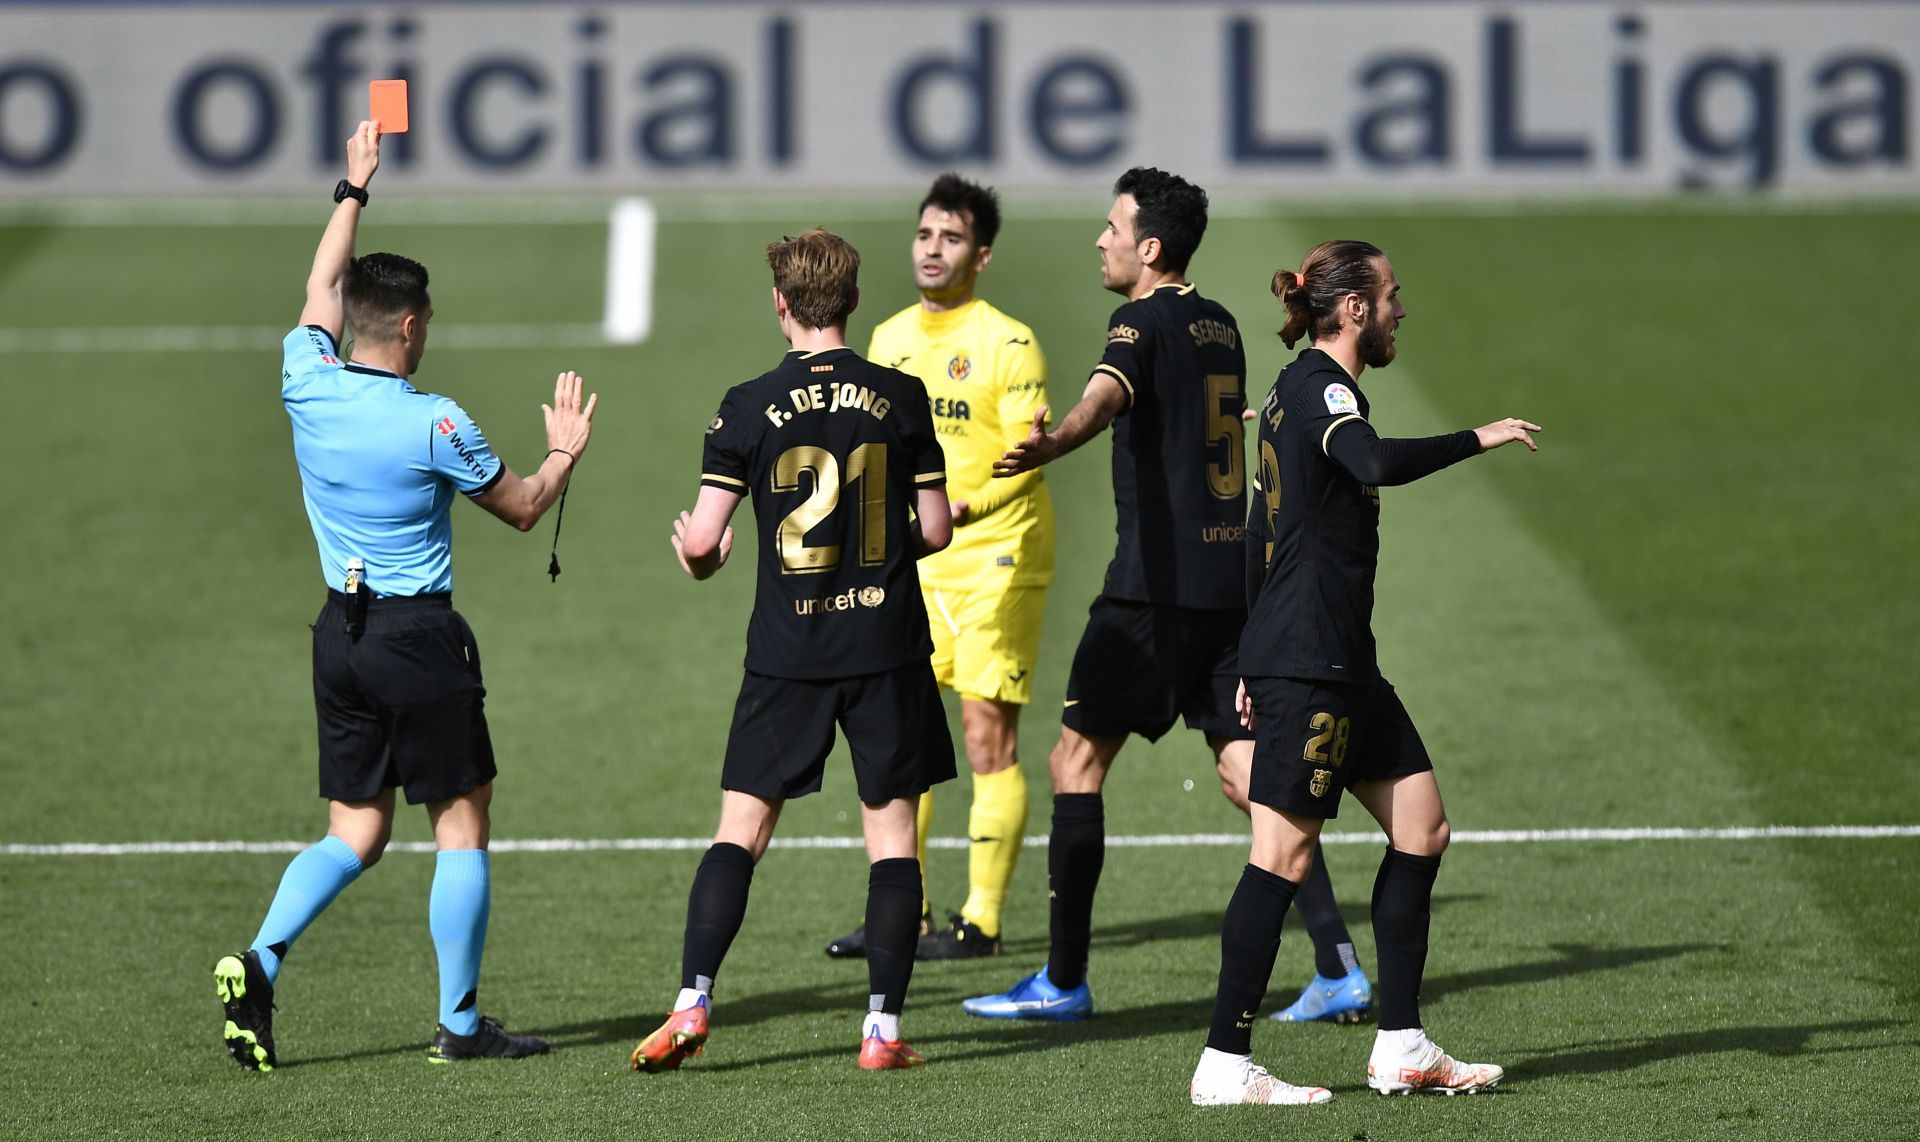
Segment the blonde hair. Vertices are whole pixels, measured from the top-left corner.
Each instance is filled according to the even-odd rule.
[[[860,257],[856,249],[843,238],[818,228],[768,244],[766,255],[774,276],[774,285],[786,299],[790,316],[813,330],[844,326],[855,307]]]

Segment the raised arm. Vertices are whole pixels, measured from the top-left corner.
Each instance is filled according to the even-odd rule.
[[[358,220],[363,206],[356,198],[346,197],[337,204],[319,244],[306,286],[306,299],[298,324],[318,326],[327,330],[337,345],[341,342],[344,324],[344,309],[341,287],[353,254]],[[377,169],[379,161],[379,132],[376,123],[363,120],[347,143],[347,183],[364,191]]]
[[[1127,405],[1127,392],[1117,379],[1105,371],[1096,371],[1090,378],[1082,397],[1051,434],[1044,430],[1049,409],[1042,407],[1036,411],[1029,435],[993,465],[993,475],[997,478],[1009,478],[1038,468],[1070,452],[1105,429]]]
[[[504,468],[497,483],[472,499],[492,514],[520,530],[529,531],[560,496],[573,469],[587,447],[591,431],[591,423],[597,403],[597,392],[582,402],[583,379],[570,371],[558,375],[553,406],[542,405],[550,449],[533,475],[522,478],[509,467]]]

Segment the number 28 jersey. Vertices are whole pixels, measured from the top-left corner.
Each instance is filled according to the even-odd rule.
[[[747,635],[746,670],[767,676],[805,679],[842,678],[890,670],[931,656],[932,647],[917,574],[910,516],[918,489],[945,486],[944,461],[925,388],[915,377],[870,363],[848,348],[789,353],[776,369],[729,390],[707,432],[701,484],[750,496],[759,533],[757,593]]]

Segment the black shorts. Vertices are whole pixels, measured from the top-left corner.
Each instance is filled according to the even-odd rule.
[[[834,744],[836,723],[848,740],[860,801],[871,805],[918,795],[956,775],[955,754],[931,663],[923,660],[887,672],[838,679],[789,679],[746,672],[736,704],[722,773],[722,788],[773,800],[785,800],[820,791],[826,760]]]
[[[1238,609],[1194,609],[1112,599],[1101,595],[1094,601],[1070,671],[1062,722],[1085,736],[1115,738],[1137,733],[1152,741],[1161,738],[1180,717],[1192,729],[1220,738],[1245,740],[1254,736],[1240,725],[1234,702],[1238,681],[1238,648],[1246,613]]]
[[[1286,678],[1250,677],[1245,680],[1256,714],[1256,740],[1249,791],[1251,800],[1287,812],[1328,820],[1336,817],[1342,792],[1359,782],[1389,779],[1433,770],[1432,760],[1393,686],[1383,677],[1366,686]]]
[[[471,631],[446,594],[371,600],[361,636],[352,639],[346,631],[345,595],[333,591],[313,625],[313,677],[319,741],[319,790],[322,797],[339,801],[366,801],[390,787],[402,786],[409,804],[432,803],[469,793],[496,777],[495,759],[484,712],[480,654]]]

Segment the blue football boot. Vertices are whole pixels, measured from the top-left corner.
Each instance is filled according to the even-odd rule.
[[[1084,981],[1073,989],[1060,989],[1052,983],[1044,966],[1040,971],[1022,979],[1005,993],[962,1000],[964,1012],[978,1017],[1004,1019],[1038,1019],[1058,1021],[1077,1021],[1087,1019],[1092,1013],[1090,986]]]
[[[1364,971],[1356,967],[1351,973],[1339,979],[1329,979],[1317,974],[1292,1005],[1271,1015],[1272,1020],[1287,1022],[1325,1021],[1341,1023],[1359,1023],[1371,1013],[1373,1004],[1372,986]]]

